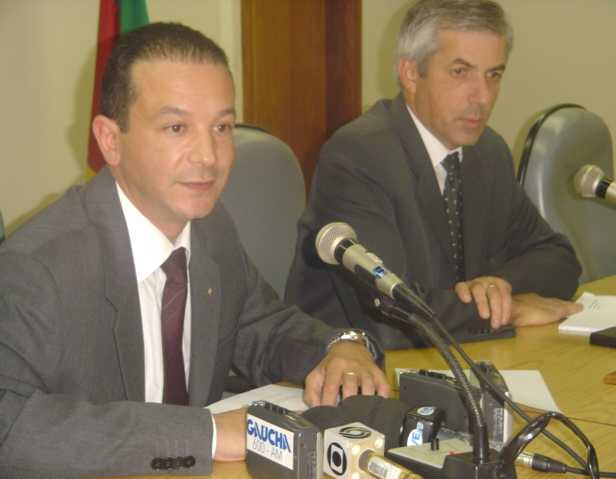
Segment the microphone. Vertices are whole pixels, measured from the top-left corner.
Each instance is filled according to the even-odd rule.
[[[385,267],[381,259],[357,242],[357,235],[351,226],[342,222],[332,222],[322,227],[316,237],[315,244],[318,255],[323,262],[333,265],[341,265],[356,275],[362,280],[374,286],[381,293],[393,299],[402,303],[430,319],[434,317],[435,313],[424,301],[420,296],[413,291],[396,275]]]
[[[616,185],[610,177],[606,176],[602,169],[595,165],[584,165],[576,173],[574,179],[574,187],[578,194],[584,198],[600,198],[612,203],[616,204]]]
[[[504,465],[497,452],[489,448],[487,426],[477,399],[473,395],[470,383],[455,356],[449,351],[448,344],[442,339],[441,334],[448,334],[435,313],[419,295],[406,286],[400,278],[385,268],[382,260],[358,243],[355,231],[347,223],[336,222],[325,225],[317,234],[315,245],[318,255],[324,263],[335,265],[341,264],[359,278],[371,285],[384,295],[394,300],[394,302],[378,300],[374,303],[384,315],[407,325],[418,328],[438,350],[449,366],[461,387],[463,399],[472,418],[472,446],[470,454],[459,454],[446,464],[442,460],[437,464],[425,464],[413,457],[406,463],[422,475],[425,471],[426,476],[437,475],[441,477],[477,477],[477,473],[491,474],[498,470],[505,470],[502,477],[516,477],[511,464]],[[438,331],[432,327],[432,323],[438,324]],[[447,336],[448,340],[455,343],[451,336]]]
[[[374,477],[382,479],[417,479],[421,477],[414,474],[408,469],[390,460],[383,457],[385,441],[384,435],[360,422],[354,422],[324,430],[324,448],[323,471],[331,477],[343,479],[352,479],[366,477]]]
[[[358,466],[360,470],[368,473],[373,477],[381,479],[420,479],[421,476],[414,474],[409,470],[382,456],[377,454],[371,450],[364,450],[359,457]]]

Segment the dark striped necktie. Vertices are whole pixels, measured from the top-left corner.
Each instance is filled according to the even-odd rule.
[[[462,178],[458,151],[448,155],[442,162],[442,164],[447,172],[443,194],[449,229],[451,250],[456,271],[456,280],[460,281],[464,280],[464,253],[463,230],[463,211]]]

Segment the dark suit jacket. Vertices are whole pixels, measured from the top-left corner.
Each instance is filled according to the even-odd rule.
[[[189,392],[191,408],[144,403],[144,358],[139,299],[128,233],[112,177],[106,168],[85,187],[76,187],[10,237],[0,248],[0,478],[55,478],[150,473],[152,459],[194,455],[196,466],[173,473],[208,474],[211,470],[211,421],[209,412],[201,407],[220,398],[231,365],[258,384],[284,380],[300,383],[322,356],[333,330],[295,309],[283,305],[248,260],[229,217],[220,204],[205,219],[192,221],[190,270],[192,314]]]
[[[314,237],[322,226],[335,220],[349,223],[357,233],[359,242],[382,259],[387,266],[409,284],[417,283],[426,291],[428,301],[451,331],[463,334],[478,327],[486,328],[476,314],[475,306],[461,304],[453,291],[455,272],[448,239],[449,234],[443,201],[430,159],[401,95],[395,99],[377,102],[369,111],[336,132],[322,149],[307,208],[300,220],[296,254],[287,285],[286,300],[332,325],[362,327],[377,337],[385,348],[400,348],[415,345],[416,335],[385,321],[371,306],[372,293],[363,289],[342,267],[324,265],[315,254]],[[500,276],[512,284],[514,293],[534,292],[547,296],[567,298],[575,291],[580,268],[569,242],[561,235],[555,234],[539,214],[515,180],[511,155],[502,138],[488,127],[475,146],[463,148],[462,173],[463,177],[465,274],[467,278],[488,275]]]

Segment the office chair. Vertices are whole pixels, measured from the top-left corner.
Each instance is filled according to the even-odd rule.
[[[242,242],[248,254],[266,280],[282,299],[287,277],[294,254],[296,238],[296,224],[304,208],[306,199],[303,175],[294,153],[284,142],[260,129],[245,125],[237,125],[234,134],[236,153],[235,163],[221,197],[223,203],[235,221]]]
[[[265,279],[274,289],[281,299],[284,295],[285,282],[293,259],[297,233],[296,224],[304,208],[306,199],[304,179],[296,157],[292,151],[285,143],[261,129],[245,125],[239,125],[235,128],[234,137],[236,158],[226,186],[221,195],[221,200],[234,220],[241,240],[249,256]],[[232,373],[225,381],[225,396],[246,391],[254,386],[246,379]]]
[[[576,172],[585,164],[593,164],[601,167],[607,176],[613,177],[612,144],[609,129],[600,117],[578,105],[572,104],[560,104],[548,109],[540,115],[529,131],[518,169],[518,178],[524,189],[539,211],[553,229],[566,235],[572,243],[583,269],[580,281],[583,283],[616,273],[616,208],[603,200],[581,198],[574,189],[573,180]]]

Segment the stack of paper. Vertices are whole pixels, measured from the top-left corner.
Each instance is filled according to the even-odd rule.
[[[609,296],[595,295],[591,293],[583,293],[577,301],[585,307],[582,311],[571,316],[564,321],[559,326],[559,332],[566,334],[576,334],[588,336],[592,332],[604,329],[612,326],[616,326],[616,296]]]

